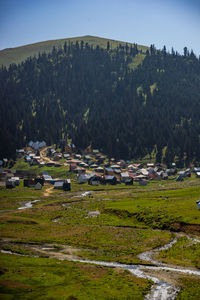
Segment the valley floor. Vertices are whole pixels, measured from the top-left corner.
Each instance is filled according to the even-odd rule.
[[[143,299],[175,299],[200,299],[200,212],[196,204],[200,194],[200,184],[199,179],[193,176],[183,182],[161,181],[153,181],[146,186],[140,186],[136,183],[132,186],[119,185],[113,186],[90,186],[86,184],[80,185],[72,179],[72,192],[55,191],[48,183],[39,191],[21,186],[11,190],[1,188],[0,195],[1,206],[0,217],[0,229],[1,233],[0,248],[1,271],[0,276],[0,298],[5,299]]]

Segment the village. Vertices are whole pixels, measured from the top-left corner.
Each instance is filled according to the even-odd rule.
[[[89,147],[80,154],[76,149],[75,145],[71,144],[66,144],[62,152],[60,148],[59,149],[49,146],[47,147],[45,142],[34,142],[30,141],[27,147],[16,150],[17,159],[23,159],[27,166],[27,168],[21,170],[12,168],[11,169],[7,168],[8,162],[6,158],[0,161],[0,183],[7,188],[14,188],[19,185],[21,179],[23,182],[24,187],[31,187],[37,190],[43,189],[42,188],[45,183],[52,184],[54,189],[60,189],[66,191],[71,191],[71,179],[66,178],[70,171],[73,176],[73,180],[81,184],[97,185],[106,184],[114,185],[119,184],[132,185],[135,183],[145,186],[152,180],[170,180],[183,181],[185,177],[190,177],[192,172],[196,173],[196,177],[200,178],[200,167],[194,167],[193,169],[177,170],[176,165],[173,161],[171,164],[171,168],[166,169],[159,164],[155,164],[151,162],[143,163],[134,163],[130,161],[120,160],[118,161],[113,158],[109,159],[105,156],[97,149],[92,149]],[[66,167],[66,177],[64,178],[53,178],[49,173],[47,169],[54,167]],[[38,166],[41,170],[37,175],[33,166]],[[42,167],[49,167],[44,170],[42,171]]]
[[[145,293],[152,293],[159,285],[162,294],[176,295],[179,291],[179,283],[183,276],[195,284],[196,295],[199,290],[199,235],[200,189],[199,185],[200,167],[195,167],[179,169],[173,161],[168,169],[166,165],[154,163],[153,158],[138,160],[118,160],[107,156],[99,150],[89,147],[83,151],[76,148],[74,144],[62,142],[57,145],[48,145],[44,142],[31,142],[25,147],[16,150],[16,160],[12,161],[4,158],[0,162],[1,234],[0,246],[1,258],[1,264],[6,272],[1,275],[5,278],[5,284],[21,281],[21,276],[26,280],[28,269],[29,273],[31,291],[30,298],[37,299],[37,291],[45,286],[44,279],[55,278],[54,274],[64,274],[63,286],[68,290],[71,286],[70,277],[75,276],[74,291],[80,284],[80,276],[87,286],[91,273],[102,277],[102,271],[106,273],[102,286],[107,286],[107,282],[111,282],[112,290],[116,283],[112,276],[118,277],[118,286],[124,280],[130,279],[133,284],[129,294],[133,293],[134,286],[141,288],[145,283],[147,287]],[[23,295],[20,299],[26,299],[27,289],[21,291]],[[88,270],[88,276],[80,275],[82,271]],[[10,293],[14,293],[18,296],[18,290],[12,288]],[[50,282],[52,290],[56,289],[54,283]],[[96,277],[93,285],[97,288]],[[79,270],[73,275],[72,270]],[[187,281],[183,289],[188,287]],[[143,294],[139,299],[145,299]],[[60,283],[58,292],[60,296]]]

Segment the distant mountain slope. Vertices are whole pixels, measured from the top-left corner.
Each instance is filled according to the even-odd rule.
[[[113,50],[114,49],[120,44],[125,46],[126,42],[113,40],[99,37],[91,36],[87,35],[87,36],[78,37],[61,39],[56,40],[52,40],[36,43],[23,46],[14,48],[10,48],[6,49],[0,51],[0,65],[3,65],[7,67],[12,63],[16,63],[17,64],[21,62],[26,60],[29,57],[37,56],[40,51],[40,53],[45,52],[51,52],[54,46],[57,47],[63,47],[64,43],[67,42],[71,42],[76,43],[76,41],[81,42],[79,41],[84,41],[84,43],[88,43],[90,45],[96,46],[98,45],[103,48],[105,49],[107,47],[107,43],[109,40],[110,46]],[[144,51],[145,51],[149,48],[141,45],[137,45],[138,49]],[[130,43],[126,43],[130,46],[132,44]]]

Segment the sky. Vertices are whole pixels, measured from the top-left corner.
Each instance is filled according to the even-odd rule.
[[[76,37],[86,35],[92,35],[149,46],[153,43],[159,50],[165,45],[170,52],[172,47],[177,51],[182,54],[185,46],[190,50],[192,49],[197,55],[200,55],[200,0],[0,0],[0,49],[10,48],[43,41],[63,38]]]

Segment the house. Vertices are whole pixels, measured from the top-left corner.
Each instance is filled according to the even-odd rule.
[[[23,183],[24,187],[35,187],[35,180],[33,179],[24,179],[24,185]]]
[[[84,168],[78,167],[74,169],[73,172],[78,174],[82,173],[85,173],[86,171]]]
[[[200,172],[200,167],[194,167],[193,172],[198,173],[196,172]]]
[[[161,180],[161,176],[156,172],[151,173],[151,171],[148,176],[149,176],[149,179],[154,180],[152,179]]]
[[[183,177],[190,177],[191,175],[191,170],[189,169],[187,169],[183,171],[179,171],[178,174],[179,175],[181,175]]]
[[[191,172],[190,168],[189,168],[185,170],[186,176],[187,177],[191,177]]]
[[[128,172],[124,172],[120,174],[120,176],[121,182],[125,183],[126,181],[130,179],[129,173]]]
[[[16,186],[19,186],[20,181],[19,177],[11,177],[11,180],[14,181]]]
[[[98,157],[98,164],[100,164],[104,162],[105,158],[105,156],[102,156],[102,155]]]
[[[121,169],[120,166],[121,165],[115,164],[110,166],[112,167],[110,168],[120,170]]]
[[[77,164],[75,163],[70,162],[70,170],[69,168],[70,172],[72,172],[77,168]]]
[[[63,188],[64,181],[58,181],[54,183],[54,189],[58,189],[62,190]]]
[[[90,177],[88,181],[88,184],[93,185],[97,185],[101,184],[102,180],[101,176],[97,175],[93,175],[95,176]]]
[[[34,156],[32,159],[31,165],[39,165],[40,156]]]
[[[136,172],[138,169],[135,165],[131,164],[127,166],[129,167],[128,168],[129,172]]]
[[[98,167],[94,170],[99,173],[104,173],[104,168],[100,167]]]
[[[92,168],[97,168],[99,166],[97,164],[93,164],[89,166]]]
[[[130,177],[129,178],[125,180],[125,185],[133,185],[133,179],[134,178]]]
[[[118,175],[122,174],[121,173],[121,170],[119,169],[113,169],[114,173]]]
[[[88,163],[91,159],[91,156],[89,155],[85,155],[85,159]]]
[[[136,181],[142,181],[147,179],[147,177],[143,175],[136,175],[134,179]]]
[[[111,168],[105,168],[104,171],[105,175],[113,175],[114,173],[113,169]]]
[[[43,186],[44,184],[44,180],[45,182],[44,177],[37,176],[35,179],[35,184],[39,183],[38,182]],[[47,176],[48,176],[48,175],[47,174]]]
[[[162,172],[162,179],[164,180],[168,179],[168,173],[164,172],[163,174]]]
[[[60,180],[55,182],[54,185],[54,189],[57,189],[66,191],[70,191],[71,189],[71,180],[69,179],[65,180]]]
[[[64,152],[63,156],[65,159],[69,159],[70,158],[70,154],[65,154]]]
[[[6,188],[9,189],[15,188],[16,184],[15,186],[15,181],[11,179],[8,179],[6,182]]]
[[[28,155],[27,154],[24,158],[24,161],[30,163],[32,160],[30,156]]]
[[[154,163],[147,163],[147,168],[154,168]]]
[[[88,168],[90,166],[84,162],[82,162],[78,165],[83,168]]]
[[[81,183],[86,183],[90,177],[88,174],[81,173],[83,174],[79,174],[77,179],[78,181],[78,183],[83,184]]]
[[[113,185],[117,184],[117,180],[116,176],[107,175],[105,176],[104,177],[104,182],[103,180],[104,184],[109,184]]]
[[[47,183],[51,183],[53,179],[52,178],[50,175],[42,175],[43,180]]]
[[[140,174],[144,176],[148,176],[149,173],[148,170],[147,170],[143,168],[139,170],[135,173],[137,173]]]
[[[37,182],[35,186],[35,190],[41,190],[42,188],[42,184],[39,182]]]
[[[25,150],[23,149],[16,149],[16,154],[18,158],[22,158],[20,157],[24,156],[25,152]]]
[[[63,186],[63,190],[66,191],[71,191],[71,181],[72,180],[68,179],[64,181]]]

